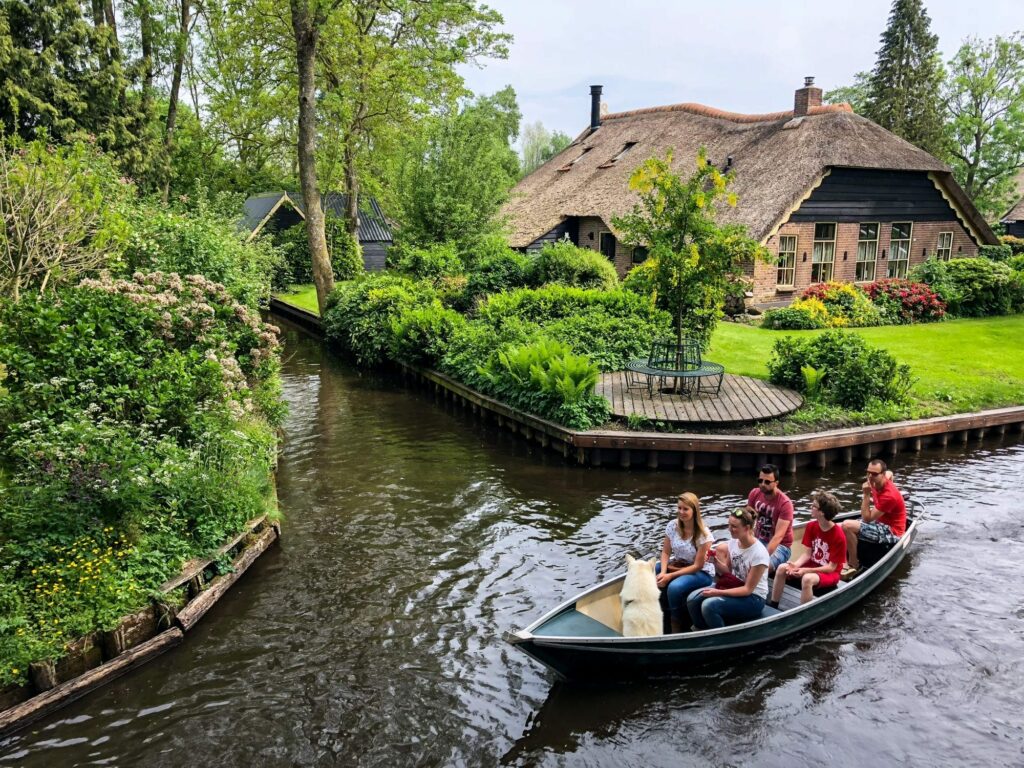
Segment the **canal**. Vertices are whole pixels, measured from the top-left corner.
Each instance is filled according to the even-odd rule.
[[[285,534],[180,646],[156,661],[0,743],[0,766],[242,766],[583,765],[588,766],[1007,765],[1024,763],[1024,589],[1024,518],[1019,497],[1024,473],[1024,445],[987,439],[965,457],[956,451],[901,455],[895,463],[898,483],[929,511],[911,556],[869,603],[788,646],[646,682],[587,686],[563,684],[500,640],[500,634],[623,567],[623,553],[655,550],[677,493],[690,488],[705,500],[707,520],[721,533],[726,511],[743,498],[754,480],[746,475],[580,469],[506,434],[494,434],[461,411],[435,404],[428,395],[346,368],[309,339],[291,332],[285,347],[285,392],[291,408],[278,479]],[[784,479],[802,517],[813,489],[833,489],[847,507],[858,502],[861,469],[835,466]]]

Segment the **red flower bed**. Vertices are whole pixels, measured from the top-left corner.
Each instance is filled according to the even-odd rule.
[[[898,279],[884,279],[865,285],[864,289],[874,303],[884,310],[889,309],[898,312],[900,320],[905,323],[937,321],[946,314],[946,304],[927,284]]]

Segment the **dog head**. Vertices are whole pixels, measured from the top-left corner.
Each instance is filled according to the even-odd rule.
[[[638,559],[627,553],[625,556],[627,565],[627,575],[638,574],[642,574],[648,572],[653,576],[655,573],[656,557],[648,561]]]

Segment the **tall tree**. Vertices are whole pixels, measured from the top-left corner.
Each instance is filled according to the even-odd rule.
[[[946,127],[950,150],[950,163],[959,182],[981,211],[991,220],[998,218],[1015,200],[1014,176],[1024,163],[1024,37],[1017,33],[1005,38],[999,37],[987,42],[968,38],[949,64],[949,76],[945,91],[945,101],[950,115]]]
[[[882,34],[875,67],[870,76],[870,87],[864,114],[880,125],[932,154],[943,157],[943,112],[941,98],[943,70],[938,49],[938,37],[930,32],[930,19],[921,0],[894,0],[886,29]]]
[[[527,175],[535,170],[568,146],[572,140],[567,134],[557,131],[553,133],[547,130],[540,121],[524,125],[521,136],[522,174]]]
[[[520,116],[513,88],[509,86],[492,96],[479,97],[454,114],[437,119],[420,141],[409,148],[409,155],[400,184],[402,205],[403,239],[419,244],[468,239],[498,227],[494,217],[519,175],[519,161],[512,144],[517,136]]]
[[[178,0],[178,14],[179,22],[174,40],[173,69],[165,126],[164,152],[169,162],[174,150],[174,135],[177,124],[178,103],[186,53],[189,46],[189,40],[193,24],[191,13],[191,0]],[[164,202],[168,199],[171,180],[171,174],[169,170],[165,177],[162,192]]]
[[[855,73],[853,84],[846,86],[841,86],[825,92],[824,101],[829,104],[835,104],[848,103],[856,114],[864,114],[870,93],[870,73],[864,71]]]
[[[316,157],[316,97],[315,74],[317,51],[320,40],[320,32],[331,8],[317,0],[290,0],[291,16],[295,42],[295,51],[298,74],[298,130],[297,153],[301,188],[306,216],[306,226],[319,310],[323,314],[326,310],[327,298],[334,287],[333,272],[325,238],[325,222],[317,180]]]

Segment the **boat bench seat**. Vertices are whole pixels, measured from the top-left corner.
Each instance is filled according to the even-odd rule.
[[[533,631],[535,635],[575,637],[621,637],[620,633],[596,620],[574,609],[570,609],[561,613]]]

